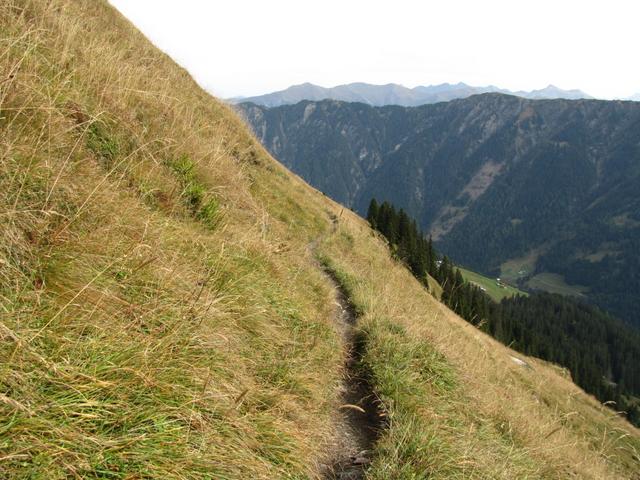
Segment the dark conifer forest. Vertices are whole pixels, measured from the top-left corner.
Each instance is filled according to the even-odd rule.
[[[428,288],[428,275],[437,280],[443,289],[441,301],[463,318],[503,343],[522,353],[555,363],[569,370],[575,383],[603,402],[613,402],[612,408],[624,412],[632,423],[640,427],[640,376],[637,367],[640,363],[640,333],[594,306],[582,303],[572,298],[553,294],[535,292],[528,296],[520,295],[504,299],[498,304],[478,287],[464,280],[460,272],[446,256],[438,255],[431,242],[417,226],[416,222],[403,211],[386,202],[379,204],[374,198],[370,203],[367,215],[368,222],[387,239],[393,254]]]

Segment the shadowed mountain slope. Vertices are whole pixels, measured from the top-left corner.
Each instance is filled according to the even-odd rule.
[[[640,103],[585,100],[530,100],[499,94],[486,94],[455,101],[412,108],[392,106],[375,108],[363,104],[330,101],[308,102],[269,109],[251,104],[238,105],[262,143],[273,155],[327,195],[363,214],[372,198],[387,200],[404,209],[432,234],[441,250],[463,265],[529,288],[542,288],[586,297],[637,326],[640,321],[640,267],[636,253],[640,245],[640,140]]]

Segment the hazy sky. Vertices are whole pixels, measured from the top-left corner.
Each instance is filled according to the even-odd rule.
[[[480,86],[491,84],[514,90],[543,88],[550,83],[565,89],[578,88],[600,98],[627,97],[640,91],[640,0],[577,1],[569,0],[449,0],[431,1],[387,0],[261,1],[239,0],[109,0],[158,46],[187,68],[202,86],[220,97],[262,94],[307,81],[324,86],[360,81],[377,84],[399,83],[409,87],[459,81]]]

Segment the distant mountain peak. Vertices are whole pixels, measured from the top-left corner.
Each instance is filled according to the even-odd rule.
[[[589,99],[594,98],[578,89],[564,90],[552,84],[542,89],[530,91],[512,91],[491,85],[484,87],[472,86],[460,81],[454,84],[448,83],[410,88],[396,83],[389,83],[382,85],[377,85],[360,82],[355,82],[328,88],[305,82],[283,90],[253,97],[227,99],[231,103],[250,102],[268,107],[272,107],[297,103],[303,100],[317,101],[326,99],[330,99],[350,102],[359,102],[374,106],[394,105],[407,106],[415,106],[453,100],[483,93],[503,93],[533,99],[552,99],[556,98],[573,99]]]

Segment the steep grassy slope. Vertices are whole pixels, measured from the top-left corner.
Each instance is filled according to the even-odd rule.
[[[361,221],[303,183],[268,156],[231,111],[199,89],[186,73],[153,47],[106,3],[87,0],[10,0],[0,6],[0,478],[315,478],[335,443],[339,388],[345,353],[334,317],[334,292],[310,252],[311,243],[345,282],[362,313],[366,363],[390,421],[368,474],[373,478],[473,477],[478,478],[565,478],[571,471],[585,478],[631,478],[638,464],[639,432],[585,395],[553,368],[527,358],[534,368],[526,371],[509,360],[510,352],[467,325],[435,301],[388,254],[386,247]]]
[[[331,289],[306,255],[306,243],[327,227],[321,204],[310,201],[313,192],[267,157],[226,108],[199,89],[192,80],[103,2],[27,1],[1,4],[2,58],[0,197],[0,301],[1,305],[0,478],[128,477],[181,478],[275,478],[312,472],[332,429],[331,419],[343,356],[331,320]]]

